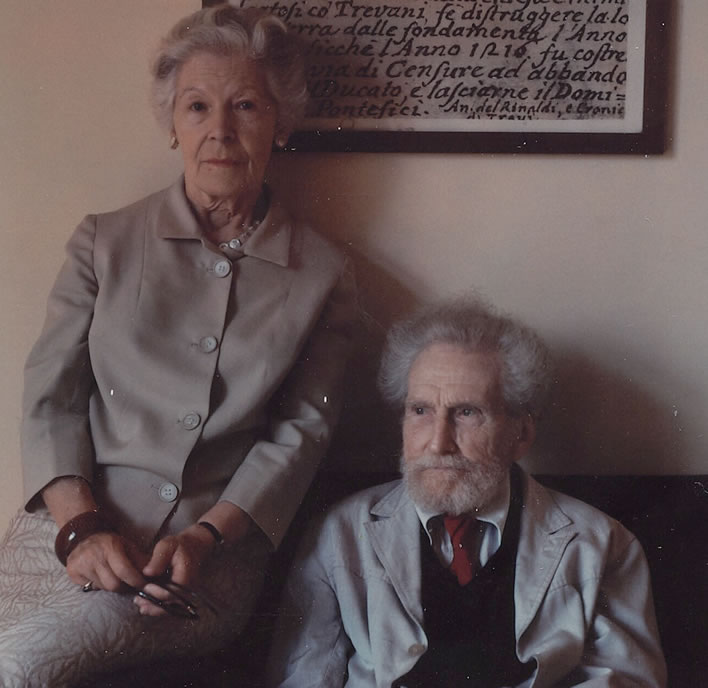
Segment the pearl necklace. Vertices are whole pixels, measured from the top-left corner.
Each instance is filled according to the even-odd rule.
[[[239,235],[227,241],[219,243],[219,248],[223,250],[227,249],[238,250],[243,246],[249,237],[253,234],[260,224],[260,220],[255,222],[248,227]]]

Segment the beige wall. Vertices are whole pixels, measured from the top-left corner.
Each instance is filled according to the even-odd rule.
[[[328,234],[349,244],[358,262],[363,304],[373,324],[386,325],[395,314],[419,300],[476,287],[501,307],[524,318],[545,336],[559,357],[559,389],[545,435],[529,465],[539,471],[621,473],[708,473],[708,430],[704,429],[708,394],[708,326],[708,253],[705,124],[708,120],[708,55],[702,30],[708,23],[708,3],[678,1],[673,144],[670,152],[662,157],[370,155],[287,155],[274,160],[271,181]],[[0,338],[0,432],[4,440],[0,489],[0,529],[20,502],[21,479],[18,438],[22,363],[41,325],[46,295],[61,261],[63,243],[84,213],[115,208],[169,183],[179,171],[179,154],[168,151],[166,139],[153,124],[146,102],[146,64],[156,37],[176,18],[198,6],[198,0],[35,0],[6,4],[0,12]],[[368,418],[363,392],[353,390],[348,417]]]

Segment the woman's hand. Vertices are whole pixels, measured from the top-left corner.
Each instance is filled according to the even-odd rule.
[[[101,589],[119,593],[124,583],[135,588],[142,588],[146,582],[141,570],[149,559],[148,555],[138,550],[134,545],[118,534],[109,532],[92,534],[79,543],[67,559],[67,572],[72,581],[82,586],[90,581],[93,589]]]
[[[142,570],[144,577],[162,577],[169,573],[169,579],[182,586],[194,589],[198,584],[202,566],[215,549],[219,547],[214,537],[206,527],[195,524],[175,535],[168,536],[160,540],[155,546],[149,561]],[[247,513],[231,502],[220,501],[198,520],[210,522],[221,534],[227,547],[234,545],[247,534],[251,525],[251,520]],[[164,610],[137,596],[134,601],[142,614],[155,616],[165,614]],[[161,599],[169,600],[169,593],[160,586],[148,583],[143,590]]]
[[[197,583],[201,566],[215,547],[215,541],[208,531],[200,526],[194,525],[178,534],[161,539],[154,547],[151,558],[142,570],[143,574],[148,577],[159,577],[170,571],[170,579],[177,583],[188,587]]]
[[[205,528],[195,525],[177,534],[163,538],[155,546],[150,559],[141,571],[147,578],[157,578],[165,576],[169,573],[169,579],[181,586],[192,588],[197,584],[201,567],[216,546],[215,540]],[[164,615],[165,611],[143,598],[137,596],[134,601],[141,614],[155,616]],[[171,596],[162,586],[149,583],[143,587],[146,592],[160,599],[169,600]]]
[[[93,588],[114,591],[118,591],[124,583],[130,586],[140,588],[146,583],[140,571],[147,561],[149,557],[126,539],[113,532],[95,532],[78,543],[66,560],[67,572],[72,581],[82,586],[90,582]],[[50,483],[42,492],[43,499],[52,516],[60,528],[77,515],[98,509],[89,485],[83,478],[76,476],[65,476]]]

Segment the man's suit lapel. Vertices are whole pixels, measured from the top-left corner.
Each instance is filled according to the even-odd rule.
[[[377,519],[365,524],[373,548],[391,582],[394,589],[408,615],[422,627],[423,615],[421,600],[420,533],[421,525],[414,507],[401,483],[372,508],[371,513]]]
[[[558,507],[547,490],[540,485],[532,477],[525,475],[526,486],[521,521],[521,531],[516,563],[514,596],[515,600],[515,612],[516,638],[519,639],[529,626],[536,615],[568,543],[575,537],[576,533],[573,523]]]
[[[521,532],[515,571],[515,619],[517,640],[525,632],[537,614],[548,587],[557,569],[566,547],[576,534],[573,523],[558,507],[547,490],[530,477],[524,475],[525,491],[521,520]],[[398,597],[409,616],[422,626],[423,614],[421,601],[420,522],[402,482],[374,506],[371,511],[376,520],[365,524],[372,546]]]

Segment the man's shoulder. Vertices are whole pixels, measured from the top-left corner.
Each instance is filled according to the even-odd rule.
[[[410,503],[401,480],[397,480],[376,485],[349,495],[333,505],[324,513],[310,522],[305,539],[307,543],[304,547],[305,551],[316,552],[320,556],[341,562],[359,557],[364,551],[369,549],[369,541],[365,534],[367,526],[372,523],[395,513],[399,509]]]
[[[604,512],[588,503],[559,491],[543,486],[531,476],[527,476],[527,504],[532,508],[528,509],[537,519],[542,517],[555,520],[556,524],[560,527],[563,519],[567,519],[565,526],[572,528],[581,536],[586,535],[593,540],[618,540],[628,541],[635,537],[620,522]]]
[[[373,514],[382,508],[386,514],[400,507],[401,503],[406,502],[408,498],[401,479],[378,484],[354,493],[342,499],[332,506],[325,517],[331,519],[344,519],[354,516],[373,518]]]

